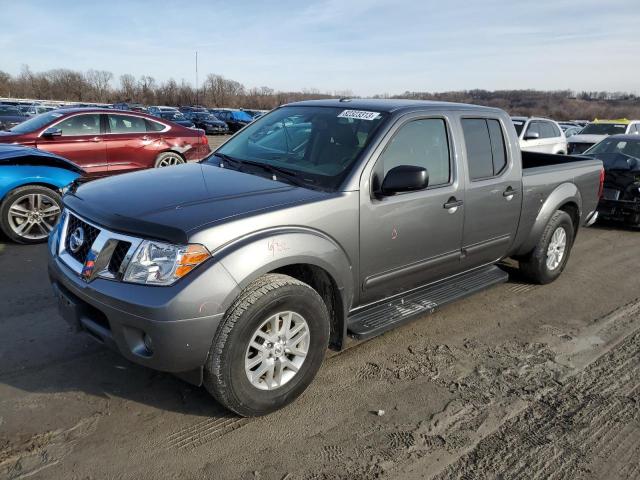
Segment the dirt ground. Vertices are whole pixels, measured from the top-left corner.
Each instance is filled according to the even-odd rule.
[[[478,478],[637,479],[640,472],[640,233],[608,226],[581,231],[565,274],[554,284],[542,287],[522,283],[514,272],[510,281],[327,359],[309,390],[288,408],[260,419],[241,419],[222,409],[203,391],[166,374],[154,372],[128,362],[83,335],[70,333],[57,314],[47,280],[45,248],[0,244],[0,478],[65,479],[345,479],[378,478],[419,479]]]

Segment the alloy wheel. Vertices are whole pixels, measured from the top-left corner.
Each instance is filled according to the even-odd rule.
[[[300,314],[290,311],[285,311],[273,315],[266,319],[253,334],[245,355],[245,372],[251,384],[261,390],[273,390],[280,387],[293,379],[301,368],[307,356],[310,343],[310,331],[307,322]]]
[[[41,240],[47,237],[55,226],[61,213],[61,209],[55,200],[46,194],[32,193],[18,197],[10,206],[8,212],[8,222],[11,229],[16,235],[25,239],[34,240]]]

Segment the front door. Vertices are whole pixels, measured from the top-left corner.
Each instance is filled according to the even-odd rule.
[[[461,123],[466,148],[467,174],[464,229],[462,251],[464,268],[467,269],[493,262],[506,256],[515,236],[520,216],[522,195],[521,167],[519,162],[514,162],[514,158],[518,155],[517,147],[513,148],[505,143],[504,127],[499,118],[462,118]]]
[[[390,139],[377,159],[370,178],[361,190],[360,241],[360,306],[436,280],[459,270],[464,210],[464,185],[460,182],[455,164],[449,125],[446,118],[427,118],[416,116],[394,127]],[[384,196],[376,194],[384,177],[391,169],[401,165],[412,165],[426,167],[429,175],[428,189]]]
[[[57,124],[53,124],[50,128],[56,128],[61,130],[61,136],[42,136],[37,139],[37,148],[62,156],[83,168],[88,174],[106,173],[107,167],[106,151],[100,123],[100,114],[96,113],[73,115],[64,119]]]

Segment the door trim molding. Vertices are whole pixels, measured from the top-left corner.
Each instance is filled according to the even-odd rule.
[[[390,270],[377,274],[366,277],[363,283],[363,290],[365,290],[378,286],[382,283],[396,279],[403,276],[412,274],[431,268],[438,266],[444,263],[456,260],[459,261],[461,256],[461,250],[455,250],[457,251],[450,252],[434,257]]]

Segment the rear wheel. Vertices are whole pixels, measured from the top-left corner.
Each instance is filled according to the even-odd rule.
[[[56,225],[62,210],[62,202],[59,194],[52,189],[37,185],[20,187],[8,193],[0,206],[0,226],[7,237],[16,242],[26,244],[40,243],[46,241],[50,233]]]
[[[257,416],[266,414],[283,407],[297,398],[313,380],[321,364],[328,345],[329,333],[329,314],[321,297],[308,285],[288,276],[279,274],[268,274],[251,283],[238,297],[220,324],[205,365],[204,385],[213,396],[226,407],[243,416]]]
[[[157,158],[154,167],[158,168],[177,165],[186,163],[183,157],[177,153],[173,152],[164,152],[159,154]]]
[[[557,211],[551,218],[533,252],[527,258],[520,260],[520,270],[530,281],[541,284],[547,284],[558,278],[566,266],[573,243],[575,232],[571,217],[565,211]]]

